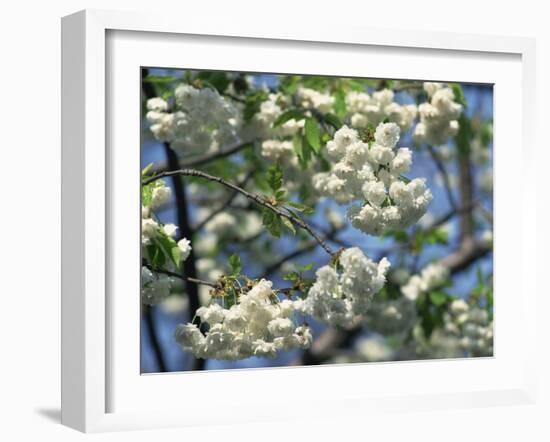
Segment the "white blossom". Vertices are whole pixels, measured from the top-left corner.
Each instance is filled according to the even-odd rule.
[[[236,226],[237,222],[236,217],[229,213],[224,211],[217,214],[210,220],[207,223],[204,228],[208,232],[220,235],[226,234],[230,231]]]
[[[256,138],[273,139],[277,137],[291,136],[295,134],[303,128],[305,123],[303,119],[298,120],[290,119],[277,128],[273,128],[273,124],[285,111],[284,107],[289,105],[290,101],[285,96],[280,93],[272,93],[268,95],[268,99],[260,104],[260,109],[253,117],[251,121],[247,126],[243,128],[242,135],[244,139],[252,139]]]
[[[441,145],[446,143],[449,137],[454,136],[458,133],[459,126],[458,119],[462,112],[462,105],[454,101],[455,97],[452,89],[439,83],[433,83],[425,82],[424,89],[427,93],[430,101],[419,105],[418,110],[420,117],[420,121],[415,128],[414,136],[417,143],[428,143],[436,146]]]
[[[307,326],[295,326],[292,317],[296,309],[294,300],[278,301],[272,289],[272,282],[262,279],[255,284],[247,293],[241,295],[235,304],[228,308],[213,303],[206,307],[199,308],[196,313],[203,323],[207,323],[211,326],[204,335],[195,324],[180,324],[177,328],[175,338],[184,351],[188,351],[197,357],[234,360],[253,356],[274,358],[278,351],[300,348],[306,348],[311,345],[312,337],[311,332]]]
[[[146,116],[151,125],[150,130],[158,141],[170,142],[170,146],[177,152],[181,154],[194,154],[218,149],[224,145],[238,140],[239,122],[237,109],[230,101],[219,95],[217,91],[210,88],[197,89],[189,84],[182,84],[175,88],[175,108],[170,112],[166,103],[161,98],[153,98],[148,101],[148,107],[149,111]]]
[[[177,242],[177,245],[180,251],[181,255],[181,259],[184,261],[187,259],[190,253],[192,248],[188,239],[184,238],[183,238]]]
[[[370,337],[366,338],[363,338],[357,341],[355,345],[355,349],[359,357],[363,360],[369,362],[375,362],[388,361],[394,359],[395,352],[383,339],[375,337]]]
[[[168,202],[171,196],[171,189],[162,182],[160,180],[156,182],[163,183],[154,187],[152,191],[152,197],[150,206],[154,209],[158,208]]]
[[[162,228],[163,232],[168,236],[173,238],[176,235],[178,227],[176,225],[172,224],[165,224]]]
[[[301,106],[307,109],[314,109],[322,113],[327,113],[331,111],[333,107],[335,99],[329,94],[324,94],[316,90],[302,87],[297,90],[296,95],[301,104]]]
[[[415,304],[405,297],[387,301],[373,302],[366,316],[365,324],[370,331],[376,332],[385,335],[395,334],[408,331],[414,324],[417,319],[416,307]]]
[[[410,169],[412,162],[412,152],[407,148],[394,149],[400,135],[399,127],[394,123],[380,123],[376,129],[372,146],[360,140],[357,131],[345,125],[335,133],[333,139],[327,143],[327,153],[334,162],[331,172],[321,172],[313,176],[313,186],[320,194],[334,198],[341,205],[357,200],[366,201],[362,206],[355,204],[350,207],[347,214],[353,226],[369,234],[379,235],[390,229],[403,229],[416,222],[426,211],[432,199],[432,194],[425,184],[425,180],[418,178],[406,183],[400,177]]]
[[[163,112],[167,111],[168,107],[168,103],[163,99],[158,97],[155,97],[148,100],[146,106],[149,111]]]
[[[406,284],[401,287],[401,291],[405,297],[412,301],[416,300],[421,293],[425,293],[433,289],[441,286],[445,283],[449,276],[449,269],[437,263],[431,263],[423,269],[420,274],[411,276]]]
[[[375,126],[385,120],[395,123],[404,131],[410,128],[417,114],[417,108],[415,104],[405,105],[400,105],[394,101],[394,92],[388,89],[375,92],[371,95],[365,92],[351,91],[346,95],[346,106],[349,114],[352,127],[360,129],[364,129],[370,124]]]
[[[172,283],[172,278],[163,274],[155,274],[149,271],[149,274],[142,268],[141,302],[147,305],[152,305],[157,304],[166,299],[170,294]]]
[[[150,218],[142,219],[141,238],[142,244],[149,244],[152,238],[155,238],[158,234],[160,228],[158,223],[154,219]]]
[[[262,141],[261,152],[262,157],[275,162],[280,160],[287,159],[294,154],[293,146],[291,141],[269,140]]]
[[[384,258],[377,264],[364,255],[359,248],[353,247],[343,251],[339,259],[341,272],[329,265],[321,267],[316,273],[316,281],[310,289],[307,298],[300,303],[298,308],[306,314],[310,315],[321,321],[331,325],[350,326],[356,321],[363,321],[373,297],[383,286],[386,280],[385,275],[390,265],[388,260]]]

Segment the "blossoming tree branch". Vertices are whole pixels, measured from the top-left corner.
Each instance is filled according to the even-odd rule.
[[[183,75],[154,75],[143,69],[145,129],[162,146],[166,160],[149,164],[141,173],[142,227],[141,301],[159,371],[168,370],[151,311],[157,305],[180,305],[189,317],[172,331],[176,343],[194,358],[193,369],[204,369],[206,359],[230,360],[277,357],[281,352],[300,350],[294,364],[492,355],[492,273],[477,268],[474,287],[466,297],[451,294],[453,276],[470,268],[492,252],[492,217],[490,207],[492,176],[474,177],[474,169],[489,174],[489,147],[492,141],[491,121],[465,116],[466,99],[460,84],[280,75],[270,85],[258,84],[254,76],[237,73],[183,71]],[[412,173],[416,155],[423,155],[434,167],[448,211],[435,217],[428,212],[435,199],[425,176]],[[426,261],[422,251],[440,244],[446,252]],[[457,243],[450,244],[448,226],[455,219],[459,227]],[[160,213],[168,209],[175,210],[177,223],[163,222]],[[377,236],[386,247],[369,250],[368,241]],[[304,265],[295,260],[310,255],[316,259]],[[353,229],[353,242],[343,236]]]

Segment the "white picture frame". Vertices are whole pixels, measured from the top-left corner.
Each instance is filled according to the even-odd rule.
[[[263,23],[238,27],[197,17],[183,25],[177,18],[166,15],[87,10],[63,18],[62,27],[62,423],[85,432],[195,425],[206,425],[214,419],[217,423],[264,421],[297,417],[296,411],[281,409],[279,396],[270,405],[261,401],[259,390],[277,396],[280,383],[312,390],[317,382],[336,379],[343,374],[348,383],[359,379],[366,368],[361,363],[353,366],[234,371],[223,374],[200,373],[162,376],[141,376],[134,371],[126,377],[136,383],[112,381],[124,377],[116,372],[123,364],[128,371],[135,368],[135,352],[119,352],[117,325],[123,320],[109,297],[110,267],[115,259],[111,245],[116,239],[116,213],[113,209],[112,181],[119,182],[123,172],[117,159],[107,147],[118,138],[107,130],[106,122],[118,112],[109,107],[111,73],[108,66],[121,52],[113,52],[109,35],[137,35],[146,40],[170,40],[174,45],[188,39],[215,38],[221,45],[225,39],[237,39],[235,46],[256,50],[262,43],[299,50],[309,47],[332,51],[374,48],[378,50],[425,51],[435,58],[451,54],[476,61],[482,66],[485,58],[498,57],[512,59],[510,84],[521,84],[515,98],[522,118],[504,132],[498,121],[507,117],[496,108],[495,139],[503,153],[496,169],[496,177],[518,158],[503,147],[515,140],[521,146],[522,173],[528,174],[535,157],[533,117],[535,94],[535,47],[532,39],[407,31],[392,31],[364,28],[306,26],[293,30]],[[364,415],[376,409],[391,412],[412,409],[433,409],[510,404],[533,403],[536,391],[534,335],[536,299],[535,280],[527,277],[527,256],[535,253],[535,224],[536,192],[517,186],[509,191],[520,199],[523,209],[517,217],[499,225],[498,217],[507,218],[506,210],[495,204],[497,214],[495,259],[503,269],[512,264],[504,258],[509,249],[499,249],[498,237],[519,222],[521,241],[510,247],[522,267],[513,275],[520,294],[514,305],[524,313],[515,317],[521,323],[521,336],[512,336],[505,319],[509,302],[497,307],[496,322],[501,321],[496,336],[503,336],[501,356],[480,361],[414,362],[394,364],[369,364],[369,374],[380,376],[389,371],[398,376],[407,373],[426,382],[439,372],[466,373],[465,378],[450,390],[434,380],[430,390],[390,391],[371,394],[358,387],[353,394],[339,393],[336,387],[306,398],[308,411],[301,411],[300,416]],[[234,398],[241,391],[239,402],[241,416],[225,416],[211,412],[207,415],[199,407],[175,406],[167,391],[186,383],[195,385],[196,390],[207,388],[224,390]],[[125,406],[135,401],[131,391],[139,391],[150,404],[153,393],[165,399],[163,407]],[[496,368],[504,375],[485,387],[468,381],[468,377],[489,376]],[[514,339],[523,342],[525,347],[512,362],[505,349]],[[505,271],[495,275],[496,288],[507,286]],[[140,63],[139,57],[132,59],[132,46],[125,46],[128,63]],[[121,406],[114,406],[110,397],[115,389]],[[463,78],[490,78],[481,72]],[[230,70],[226,60],[220,59],[219,66]],[[166,65],[180,66],[181,62],[161,61]],[[269,61],[259,57],[264,67]],[[127,367],[120,360],[131,360]],[[409,75],[404,69],[402,79]],[[135,350],[136,342],[128,345]]]

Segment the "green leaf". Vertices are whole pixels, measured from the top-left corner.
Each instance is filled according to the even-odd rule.
[[[282,190],[277,190],[275,193],[275,197],[277,200],[278,201],[284,201],[284,198],[286,194],[286,190],[280,189]]]
[[[172,252],[172,249],[178,247],[176,242],[170,237],[162,233],[155,237],[153,241],[160,247],[165,256],[169,257],[178,268],[181,260],[181,255],[178,261]]]
[[[467,106],[467,102],[464,95],[463,90],[460,84],[454,83],[450,85],[450,86],[453,92],[455,99],[456,102],[460,104],[466,108]]]
[[[294,271],[292,271],[290,272],[284,276],[283,275],[283,280],[295,282],[300,280],[300,275],[296,272]]]
[[[229,263],[231,267],[232,271],[232,275],[235,276],[239,275],[241,272],[241,260],[239,255],[235,254],[234,254],[229,257]]]
[[[177,268],[179,268],[181,264],[182,260],[181,250],[177,245],[176,247],[172,247],[170,254],[172,260],[175,264]]]
[[[263,207],[262,212],[262,222],[265,227],[267,227],[272,223],[274,216],[275,218],[275,213],[271,210]]]
[[[230,82],[229,78],[227,77],[226,73],[222,72],[210,71],[203,71],[197,75],[197,78],[201,80],[209,86],[213,87],[215,89],[220,93],[223,93],[227,88]]]
[[[305,136],[309,144],[313,149],[315,153],[319,153],[321,146],[320,133],[317,121],[310,117],[306,119],[304,130],[305,130]]]
[[[408,242],[409,238],[408,234],[406,231],[402,230],[387,230],[383,235],[383,237],[393,237],[396,241],[404,243]]]
[[[281,222],[276,214],[269,209],[265,208],[262,211],[262,222],[271,235],[277,238],[281,237],[280,236],[281,230]]]
[[[314,213],[314,209],[304,204],[292,201],[288,201],[288,205],[301,212],[307,215],[313,214]]]
[[[483,123],[480,129],[480,137],[481,143],[483,147],[487,147],[492,140],[493,134],[493,130],[492,121],[488,121]]]
[[[314,264],[310,263],[302,266],[297,266],[297,270],[301,273],[304,273],[312,269]]]
[[[339,117],[334,114],[330,113],[326,113],[323,117],[326,122],[332,126],[337,130],[341,128],[342,124],[342,122]]]
[[[347,112],[345,99],[345,95],[344,91],[340,88],[335,95],[334,109],[335,113],[338,118],[343,119],[345,116]]]
[[[299,158],[301,162],[303,159],[302,141],[302,137],[298,133],[293,136],[293,147],[296,154],[298,158]]]
[[[304,119],[305,117],[302,111],[296,109],[292,109],[287,111],[282,114],[275,120],[273,124],[273,128],[276,128],[293,119],[297,121]]]
[[[276,238],[280,238],[281,234],[281,221],[280,217],[275,215],[273,218],[271,223],[267,226],[268,230],[272,236]]]
[[[399,175],[399,179],[405,183],[406,184],[410,183],[411,181],[412,180],[403,175]]]
[[[151,169],[155,163],[151,162],[143,169],[141,173],[142,177],[145,177]]]
[[[275,192],[280,189],[282,185],[282,181],[283,173],[278,163],[276,163],[269,168],[267,172],[267,181],[271,189]]]
[[[260,109],[261,103],[267,100],[268,94],[264,91],[258,91],[254,93],[249,95],[245,99],[245,106],[243,111],[243,115],[245,122],[249,122],[252,118]]]
[[[433,291],[429,293],[430,300],[434,305],[439,306],[445,304],[447,301],[448,297],[445,293],[437,291]]]
[[[161,267],[164,263],[164,255],[163,255],[161,250],[154,244],[150,244],[146,246],[147,256],[153,267]],[[163,258],[161,263],[160,261],[159,263],[159,255]]]
[[[280,84],[280,89],[284,94],[289,95],[293,95],[297,90],[301,78],[300,76],[292,75],[288,75],[290,76],[285,76],[281,79]]]
[[[476,270],[476,275],[478,284],[481,286],[485,285],[484,284],[484,280],[482,271],[480,266],[478,266]]]
[[[281,220],[282,222],[288,230],[290,230],[294,235],[296,234],[296,230],[294,226],[291,221],[287,218],[285,217],[281,217]]]
[[[425,234],[423,238],[427,243],[432,244],[444,244],[444,245],[448,244],[449,239],[447,230],[443,228],[439,228],[430,231]]]
[[[158,84],[165,84],[173,82],[177,80],[178,79],[174,76],[167,76],[147,75],[143,80],[143,82],[147,83]]]
[[[309,161],[311,160],[311,156],[312,148],[308,142],[304,134],[301,138],[301,146],[302,152],[301,161],[301,165],[304,170],[308,167]]]

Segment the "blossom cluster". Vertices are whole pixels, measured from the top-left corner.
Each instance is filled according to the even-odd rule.
[[[457,299],[452,302],[450,306],[450,314],[444,318],[445,322],[445,331],[450,334],[458,338],[460,346],[463,350],[471,354],[483,356],[484,355],[492,355],[493,351],[493,322],[489,319],[489,315],[487,311],[477,306],[470,306],[464,299]]]
[[[165,300],[170,296],[172,287],[174,283],[174,279],[172,277],[162,274],[153,273],[148,267],[142,267],[141,274],[141,300],[143,304],[150,305],[155,305]]]
[[[412,154],[410,149],[403,147],[395,149],[400,136],[400,130],[396,123],[379,123],[374,134],[374,142],[368,143],[361,140],[357,131],[344,125],[326,145],[327,154],[335,163],[330,172],[321,172],[313,176],[313,186],[322,195],[332,197],[342,205],[358,199],[366,202],[362,205],[352,205],[347,212],[353,226],[368,234],[379,235],[388,230],[405,228],[417,221],[425,213],[432,198],[430,190],[426,187],[425,180],[418,178],[405,182],[402,175],[410,169],[412,162]]]
[[[397,355],[396,350],[382,337],[374,335],[371,335],[367,337],[362,337],[357,340],[351,351],[339,354],[330,360],[330,362],[338,364],[364,362],[380,362],[394,360]]]
[[[319,268],[316,273],[316,280],[310,289],[305,300],[299,300],[297,307],[302,312],[330,325],[345,327],[364,320],[364,316],[367,312],[373,297],[384,285],[386,280],[385,276],[391,264],[385,257],[378,263],[373,262],[357,246],[343,250],[340,256],[338,269],[330,265]]]
[[[420,116],[420,122],[415,126],[414,137],[418,143],[426,143],[437,146],[446,143],[449,137],[454,136],[458,133],[459,127],[458,119],[462,112],[462,105],[454,101],[455,97],[453,90],[442,83],[424,82],[423,87],[430,100],[429,102],[423,103],[418,106],[418,112]]]
[[[216,90],[209,88],[198,89],[188,84],[182,84],[175,88],[175,99],[174,108],[171,112],[167,101],[158,97],[152,98],[147,101],[147,112],[146,117],[151,125],[150,129],[157,140],[170,143],[171,148],[181,154],[194,154],[217,150],[226,143],[237,142],[240,124],[240,119],[238,111],[231,101],[225,99]]]
[[[157,222],[154,216],[153,209],[160,207],[170,199],[171,195],[171,189],[165,184],[163,180],[157,180],[150,185],[152,188],[150,204],[142,204],[142,209],[141,240],[142,246],[146,246],[152,243],[154,239],[160,236],[166,236],[170,238],[175,238],[177,231],[177,226],[173,224],[164,224]],[[191,250],[190,240],[183,238],[177,244],[180,250],[182,261],[187,258]]]
[[[463,299],[456,299],[450,303],[448,310],[443,316],[443,327],[435,330],[427,341],[417,329],[414,337],[418,346],[418,351],[422,356],[434,358],[442,358],[472,356],[491,356],[493,352],[493,323],[486,310],[476,305],[472,305]]]
[[[417,115],[417,108],[415,104],[401,105],[394,101],[394,92],[388,88],[374,92],[371,96],[366,92],[352,91],[348,92],[345,99],[347,110],[350,115],[351,126],[359,129],[363,129],[370,125],[376,126],[380,123],[386,120],[396,123],[402,131],[408,130],[412,124]]]
[[[313,109],[321,113],[327,113],[331,111],[334,105],[335,100],[333,96],[329,94],[325,94],[316,90],[308,88],[302,87],[297,90],[296,96],[298,100],[303,108],[308,109]]]
[[[159,252],[166,255],[165,260],[166,262],[164,270],[175,270],[174,266],[169,257],[170,252],[161,246],[166,240],[178,249],[180,260],[183,261],[188,258],[191,251],[191,245],[189,239],[181,238],[176,244],[175,239],[177,231],[177,226],[173,224],[163,224],[157,221],[153,210],[165,204],[171,198],[171,190],[162,180],[158,180],[148,185],[149,197],[143,201],[141,209],[141,237],[142,255],[150,260],[148,246],[155,246]],[[149,305],[157,304],[165,299],[170,295],[174,279],[163,274],[153,273],[148,267],[142,267],[141,278],[141,298],[143,303]]]
[[[445,284],[449,276],[449,272],[448,268],[436,263],[431,263],[421,270],[420,274],[412,275],[408,280],[406,284],[401,287],[401,291],[406,298],[412,301],[416,300],[420,294],[428,292]]]
[[[248,292],[241,295],[236,303],[229,308],[224,308],[216,303],[198,309],[196,313],[202,324],[208,324],[209,328],[204,334],[195,323],[180,324],[177,328],[175,336],[182,349],[191,352],[195,357],[233,360],[247,358],[253,356],[274,358],[279,350],[289,351],[293,349],[310,347],[312,340],[311,330],[305,325],[297,326],[292,319],[295,312],[295,301],[287,300],[279,301],[272,289],[272,282],[262,279],[253,286]]]
[[[417,313],[415,303],[405,297],[400,297],[399,299],[377,302],[373,302],[366,316],[365,324],[369,330],[384,335],[391,335],[405,332],[413,327],[417,319]]]
[[[303,128],[305,123],[303,119],[299,120],[291,119],[273,129],[273,124],[285,111],[291,104],[291,98],[280,93],[271,93],[267,95],[267,100],[263,101],[260,105],[259,111],[255,114],[249,124],[244,127],[242,133],[243,138],[248,139],[261,138],[266,139],[275,139],[279,137],[291,136],[295,134]]]

